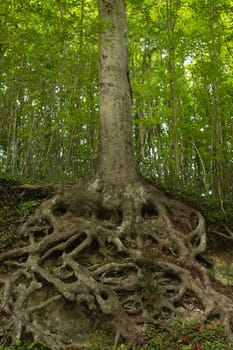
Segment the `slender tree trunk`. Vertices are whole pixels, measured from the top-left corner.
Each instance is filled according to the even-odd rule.
[[[175,173],[176,180],[179,181],[180,177],[180,155],[178,137],[178,107],[177,84],[176,68],[175,55],[176,46],[175,41],[175,30],[177,11],[178,3],[174,4],[174,0],[166,0],[167,29],[168,47],[168,52],[169,54],[168,61],[170,92],[170,105],[171,109],[170,132],[170,147],[173,154],[172,173],[172,178]]]
[[[211,60],[213,67],[213,71],[211,75],[212,93],[212,105],[213,127],[215,135],[215,143],[216,173],[217,177],[216,184],[216,190],[218,194],[222,209],[224,210],[223,204],[224,198],[224,162],[225,158],[224,151],[224,139],[222,123],[221,109],[221,105],[219,89],[219,80],[221,78],[218,60],[220,47],[219,46],[219,40],[215,29],[216,13],[215,3],[212,1],[210,1],[209,8],[209,22],[211,38],[210,54]]]
[[[102,26],[100,36],[99,66],[100,65],[99,73],[100,122],[100,130],[99,155],[97,163],[97,173],[106,184],[115,186],[124,184],[131,183],[137,178],[133,152],[132,139],[131,91],[129,79],[127,42],[127,26],[126,19],[125,4],[123,0],[99,0],[99,14]]]

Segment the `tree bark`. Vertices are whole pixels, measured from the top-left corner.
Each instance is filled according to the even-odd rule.
[[[129,77],[128,59],[127,38],[127,27],[125,5],[124,0],[99,0],[99,15],[101,22],[99,59],[99,87],[100,109],[100,136],[98,157],[97,164],[97,173],[101,178],[105,184],[112,186],[126,185],[133,182],[137,178],[134,159],[132,141],[132,125],[131,102],[131,91]]]

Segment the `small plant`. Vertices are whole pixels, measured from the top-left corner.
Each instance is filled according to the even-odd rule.
[[[32,200],[24,202],[23,201],[20,205],[20,209],[19,207],[21,213],[26,216],[27,215],[28,215],[34,210],[36,206],[38,206],[40,202],[37,200]]]

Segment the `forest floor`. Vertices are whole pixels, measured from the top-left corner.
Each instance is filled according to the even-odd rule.
[[[19,234],[19,228],[25,224],[30,216],[43,201],[53,198],[54,187],[49,185],[41,185],[25,186],[14,179],[0,178],[0,255],[13,250],[18,251],[27,246],[28,237]],[[220,319],[211,319],[210,323],[206,322],[204,326],[200,323],[192,320],[183,323],[175,319],[168,324],[153,324],[147,329],[144,341],[140,349],[148,349],[167,350],[171,349],[184,350],[221,350],[226,349],[230,350],[232,345],[229,344]],[[96,256],[97,262],[92,262],[95,270],[90,266],[90,271],[107,284],[115,284],[114,279],[127,272],[125,276],[121,281],[123,289],[130,291],[128,297],[124,301],[126,309],[131,310],[134,315],[133,302],[136,310],[142,302],[136,302],[133,295],[134,278],[138,271],[136,265],[126,256],[122,256],[121,260],[117,259],[102,263],[98,260],[100,256]],[[202,262],[208,269],[212,269],[211,255],[216,252],[222,252],[233,248],[232,241],[216,233],[223,231],[224,223],[216,222],[211,215],[207,218],[207,247],[205,255],[201,256]],[[145,272],[140,289],[140,296],[148,312],[144,312],[143,317],[147,317],[153,303],[157,302],[152,295],[159,293],[160,286],[150,284],[150,276],[156,273],[153,269]],[[89,346],[90,350],[110,349],[112,345],[112,335],[105,333],[100,338],[96,338]],[[190,313],[195,313],[198,307],[193,295],[184,294],[179,308],[183,313],[185,307]],[[219,292],[226,297],[233,300],[233,286],[225,286],[214,279],[215,290]],[[70,239],[68,253],[72,253],[78,240],[80,246],[87,241],[87,237],[78,232],[72,242],[72,235]],[[86,285],[91,284],[91,280],[78,265],[73,267],[74,272],[78,272]],[[172,272],[167,273],[166,279],[170,279],[172,274],[182,275],[182,269],[173,267],[171,258],[165,268],[171,267]],[[15,348],[0,342],[0,349],[25,349],[33,344],[26,345],[18,344]],[[146,215],[148,215],[148,222],[154,220],[154,212],[150,207],[146,207]],[[101,295],[102,300],[114,298],[106,288]],[[56,213],[57,217],[62,216],[64,207],[59,206]],[[3,272],[4,277],[7,275],[12,266],[8,266]],[[73,262],[67,256],[67,263],[71,270]],[[106,213],[100,213],[100,219],[107,220]],[[82,349],[66,345],[66,350]],[[165,318],[170,305],[162,310]],[[91,310],[92,300],[85,300]],[[150,253],[149,249],[146,263],[150,262]],[[179,281],[175,278],[171,282],[178,285]],[[0,326],[4,314],[0,313]],[[119,346],[123,350],[127,348],[123,344]],[[187,227],[180,227],[181,231],[185,231]],[[190,200],[188,205],[196,206]],[[187,306],[191,299],[193,300],[192,305]],[[208,212],[211,208],[206,207],[204,211]],[[0,339],[5,337],[0,331]],[[97,248],[92,245],[92,252]],[[145,262],[140,267],[143,271]],[[153,243],[150,237],[147,242]],[[4,300],[4,292],[0,296]],[[114,245],[119,244],[113,240]],[[48,269],[54,268],[48,265]],[[126,269],[123,274],[122,268]],[[158,279],[163,278],[158,275]],[[33,349],[38,349],[34,345]],[[162,251],[161,256],[165,255]],[[58,288],[62,289],[60,284]],[[38,350],[42,348],[39,345]],[[104,244],[102,250],[104,251]]]

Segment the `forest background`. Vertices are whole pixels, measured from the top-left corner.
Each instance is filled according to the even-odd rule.
[[[233,112],[232,65],[233,61],[232,24],[232,2],[228,0],[187,0],[160,0],[127,1],[128,30],[133,110],[135,155],[138,168],[145,177],[155,180],[160,186],[200,203],[211,203],[212,212],[217,208],[226,219],[231,211],[233,188]],[[7,0],[1,3],[0,24],[1,37],[0,42],[0,169],[1,175],[20,176],[48,182],[74,181],[88,173],[93,165],[97,151],[99,115],[98,98],[98,36],[100,25],[97,14],[97,2],[89,0],[52,0],[48,2],[35,0],[21,1]]]

